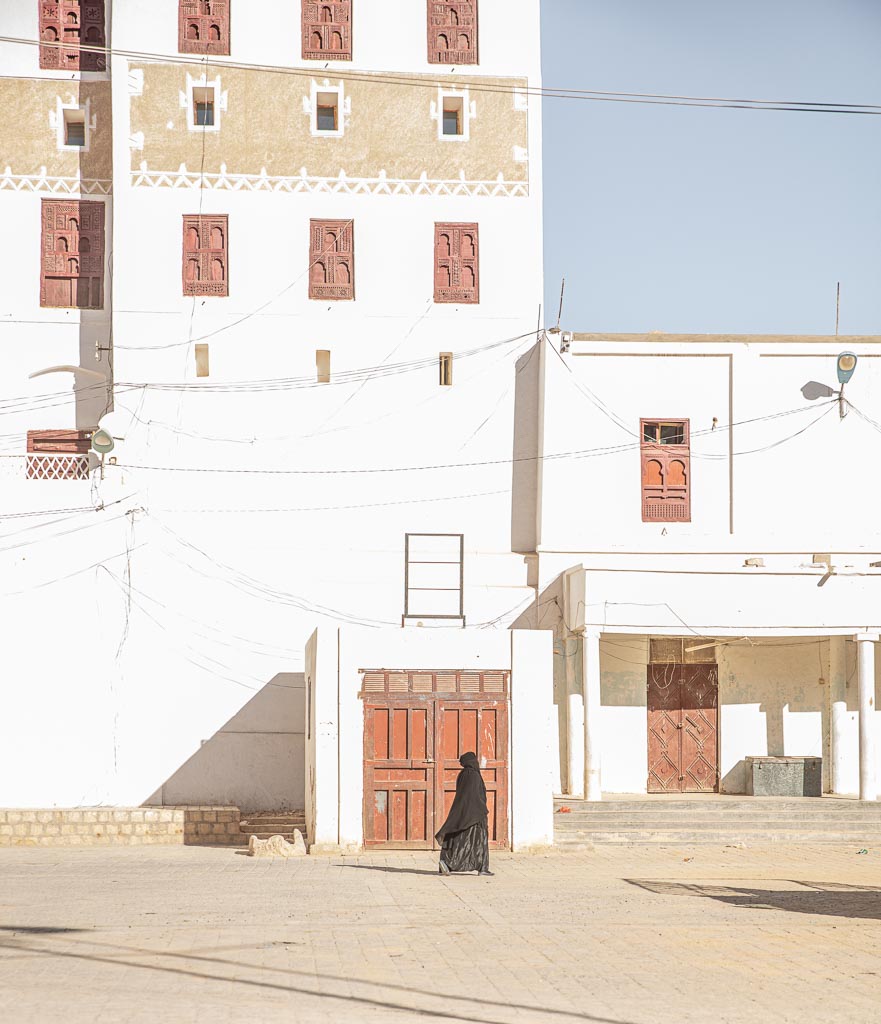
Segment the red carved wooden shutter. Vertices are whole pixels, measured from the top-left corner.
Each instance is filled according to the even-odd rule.
[[[663,421],[641,420],[641,451],[642,519],[646,522],[661,522],[690,521],[690,452],[688,420],[671,420]]]
[[[325,2],[313,2],[313,0],[302,0],[302,59],[315,60],[352,60],[352,0],[325,0]]]
[[[353,221],[310,220],[310,249],[309,294],[310,299],[354,300],[354,258]]]
[[[76,200],[53,200],[43,199],[42,204],[41,274],[41,307],[103,308],[104,234],[104,204],[99,202]]]
[[[179,0],[179,49],[180,53],[217,54],[230,54],[230,0]]]
[[[477,0],[428,0],[427,12],[428,62],[438,64],[478,64]]]
[[[54,480],[72,479],[77,480],[87,480],[89,475],[89,456],[92,431],[64,430],[33,430],[27,432],[27,479]]]
[[[434,302],[439,303],[463,303],[474,304],[479,302],[479,258],[478,225],[474,223],[435,223]]]
[[[39,64],[41,68],[99,71],[106,70],[106,57],[104,53],[83,52],[79,46],[102,47],[106,46],[105,23],[105,0],[57,0],[39,0],[39,27],[41,44]]]
[[[182,268],[183,294],[187,296],[201,296],[224,297],[229,295],[228,254],[228,215],[184,215],[183,220],[183,264]]]

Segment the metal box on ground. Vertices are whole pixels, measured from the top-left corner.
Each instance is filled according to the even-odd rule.
[[[747,772],[747,794],[755,796],[799,796],[822,797],[822,757],[781,756],[756,756],[746,758]]]

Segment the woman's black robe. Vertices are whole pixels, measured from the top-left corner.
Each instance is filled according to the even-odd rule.
[[[479,763],[475,753],[469,752],[462,755],[459,760],[463,769],[456,780],[456,794],[446,820],[436,835],[436,840],[442,844],[440,859],[452,872],[489,871],[489,859],[486,788],[480,772]]]

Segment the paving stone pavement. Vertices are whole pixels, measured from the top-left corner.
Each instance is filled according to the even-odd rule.
[[[0,851],[0,1021],[31,1022],[220,1022],[245,1020],[360,1024],[465,1021],[481,1024],[753,1024],[757,1022],[875,1022],[881,1014],[881,851],[843,847],[687,848],[605,847],[592,852],[492,857],[496,877],[439,876],[431,853],[397,853],[354,857],[254,860],[235,850],[182,847],[114,849],[12,849]]]

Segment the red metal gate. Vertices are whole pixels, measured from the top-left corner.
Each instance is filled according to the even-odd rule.
[[[508,847],[508,672],[442,672],[365,670],[362,696],[365,700],[364,757],[364,843],[367,848],[435,848],[434,835],[448,813],[460,768],[458,757],[468,750],[477,753],[487,790],[489,839],[494,848]]]
[[[715,665],[652,664],[648,666],[648,793],[681,792],[715,792],[718,787],[717,720],[718,686],[718,671]]]

